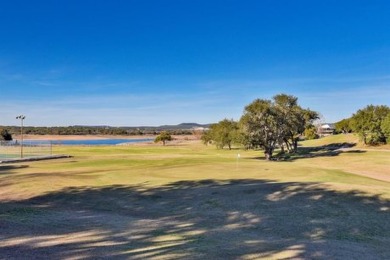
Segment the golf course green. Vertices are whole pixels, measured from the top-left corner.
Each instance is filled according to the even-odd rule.
[[[373,148],[357,145],[355,136],[348,135],[337,135],[317,140],[302,142],[298,154],[284,157],[281,161],[265,161],[262,151],[248,151],[241,149],[219,150],[212,146],[206,146],[197,141],[185,141],[164,146],[156,144],[120,146],[57,146],[53,148],[55,154],[69,154],[73,158],[0,165],[0,257],[20,259],[24,258],[39,259],[46,258],[67,259],[110,258],[129,259],[292,259],[390,259],[390,151],[387,147]]]

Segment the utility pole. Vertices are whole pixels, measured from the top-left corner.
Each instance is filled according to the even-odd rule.
[[[20,157],[23,158],[23,121],[25,118],[25,116],[24,115],[20,115],[16,117],[16,119],[20,119],[21,121],[21,144]]]

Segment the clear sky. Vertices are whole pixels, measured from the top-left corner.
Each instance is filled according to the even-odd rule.
[[[329,0],[325,1],[275,0],[238,1],[224,0],[76,0],[39,1],[0,0],[0,125],[18,125],[17,114],[26,115],[25,125],[36,126],[98,125],[127,126],[174,124],[185,122],[209,123],[228,118],[239,119],[245,106],[257,98],[270,98],[280,92],[298,96],[301,106],[320,112],[328,123],[350,116],[358,109],[370,104],[390,105],[390,1]]]

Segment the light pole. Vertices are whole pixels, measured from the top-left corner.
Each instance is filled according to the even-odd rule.
[[[20,119],[21,121],[21,148],[20,155],[22,159],[23,157],[23,121],[25,118],[25,116],[24,115],[20,115],[16,117],[16,119]]]

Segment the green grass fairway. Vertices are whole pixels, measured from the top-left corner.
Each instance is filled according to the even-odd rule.
[[[54,153],[73,155],[70,159],[0,165],[0,259],[94,259],[98,258],[139,259],[362,259],[390,259],[390,151],[385,149],[369,149],[365,147],[345,144],[355,142],[352,136],[335,136],[318,140],[304,142],[299,154],[278,162],[265,162],[261,151],[219,150],[192,142],[172,146],[144,145],[109,147],[55,147]]]

